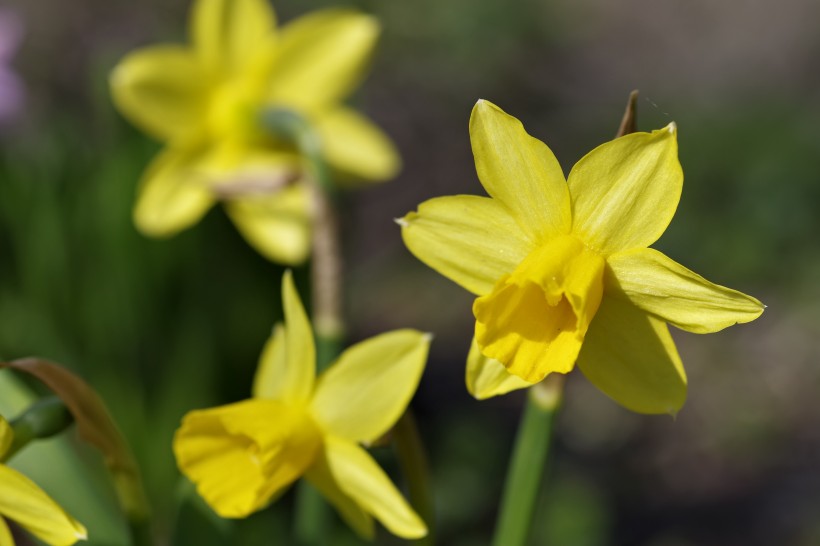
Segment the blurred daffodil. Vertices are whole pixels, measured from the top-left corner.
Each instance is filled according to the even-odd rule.
[[[274,13],[266,0],[196,0],[192,10],[189,46],[157,45],[130,53],[113,71],[110,84],[116,106],[131,122],[167,144],[143,175],[134,215],[136,225],[145,235],[167,237],[196,223],[217,200],[221,200],[241,233],[261,254],[274,261],[292,264],[305,260],[310,246],[310,209],[302,175],[302,162],[293,145],[272,137],[259,125],[262,112],[268,108],[295,111],[313,126],[321,142],[323,157],[341,177],[375,182],[393,177],[399,168],[399,158],[390,140],[366,118],[340,103],[359,83],[379,32],[378,23],[370,16],[338,9],[320,11],[301,17],[277,31]]]
[[[187,414],[175,436],[174,449],[180,470],[195,483],[201,495],[221,517],[242,518],[266,506],[302,475],[321,492],[355,531],[368,538],[374,535],[374,517],[394,534],[408,539],[425,536],[426,527],[371,456],[359,444],[373,442],[389,430],[405,410],[419,382],[427,356],[430,336],[413,330],[398,330],[380,335],[348,348],[328,370],[315,379],[315,347],[311,327],[288,272],[282,282],[285,324],[276,326],[262,353],[250,400]]]
[[[14,542],[9,528],[3,518],[14,521],[37,538],[52,546],[68,546],[86,538],[87,534],[85,528],[70,516],[33,482],[15,470],[0,463],[0,546],[13,546]],[[0,415],[0,461],[10,447],[13,439],[13,431],[5,419]]]
[[[474,397],[485,398],[532,385],[551,373],[568,373],[577,364],[590,381],[620,404],[641,413],[674,413],[684,404],[687,384],[684,370],[666,323],[690,332],[707,333],[758,318],[764,306],[752,297],[712,283],[648,246],[658,239],[671,221],[679,201],[684,177],[678,160],[675,124],[650,133],[633,133],[599,146],[580,160],[572,169],[567,180],[548,146],[527,134],[520,122],[489,102],[479,101],[471,114],[470,135],[479,179],[490,197],[456,196],[431,199],[399,221],[406,245],[420,260],[478,296],[474,303],[475,337],[468,359],[467,384]]]

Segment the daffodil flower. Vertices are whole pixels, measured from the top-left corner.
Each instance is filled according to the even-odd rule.
[[[681,194],[683,177],[677,154],[676,124],[648,133],[633,133],[603,144],[581,159],[566,178],[548,146],[527,134],[521,123],[488,101],[477,102],[470,119],[470,136],[479,179],[490,197],[456,196],[431,199],[399,221],[406,246],[423,262],[478,296],[474,303],[475,337],[468,359],[467,384],[474,397],[485,398],[532,385],[551,373],[569,373],[577,364],[589,380],[618,403],[640,413],[675,413],[686,400],[686,375],[666,323],[694,333],[715,332],[733,324],[749,322],[760,315],[764,306],[756,299],[708,281],[650,247],[662,234],[674,215]]]
[[[407,329],[382,334],[348,348],[326,372],[315,379],[315,347],[311,327],[290,276],[287,272],[282,287],[286,325],[277,325],[263,350],[254,383],[252,399],[187,414],[175,436],[174,449],[180,470],[195,483],[200,494],[221,517],[242,518],[266,506],[302,475],[322,493],[354,530],[364,537],[374,536],[374,517],[396,536],[416,539],[426,534],[426,527],[371,456],[360,445],[375,441],[389,430],[405,410],[419,382],[427,356],[430,335]]]
[[[87,538],[86,529],[69,515],[32,481],[20,473],[4,464],[0,464],[0,546],[14,546],[14,540],[4,518],[14,521],[37,538],[52,546],[68,546]],[[0,459],[8,451],[13,439],[13,431],[5,419],[0,415]]]
[[[318,11],[298,19],[278,30],[274,13],[266,0],[196,0],[192,10],[190,29],[191,46],[157,45],[128,54],[112,72],[110,83],[115,104],[131,122],[168,145],[145,171],[134,212],[135,225],[148,236],[170,236],[196,223],[218,199],[224,202],[227,212],[241,233],[261,254],[274,261],[295,264],[305,260],[310,247],[310,209],[305,186],[299,182],[303,172],[302,163],[293,145],[275,139],[261,128],[259,120],[264,109],[286,109],[298,113],[313,126],[321,142],[324,159],[344,178],[378,182],[395,176],[401,162],[390,140],[366,118],[340,103],[359,83],[379,32],[378,23],[371,16],[340,9]]]

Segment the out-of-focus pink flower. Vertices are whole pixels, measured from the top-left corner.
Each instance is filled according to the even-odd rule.
[[[0,124],[10,121],[17,117],[22,109],[24,97],[23,85],[19,77],[10,66],[10,62],[20,43],[23,32],[23,24],[19,17],[12,11],[5,9],[0,9]]]

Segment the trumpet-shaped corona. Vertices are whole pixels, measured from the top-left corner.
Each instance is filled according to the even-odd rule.
[[[410,507],[381,468],[360,445],[373,442],[389,430],[405,410],[419,382],[426,360],[431,336],[412,330],[398,330],[380,335],[350,347],[322,374],[315,379],[315,347],[310,325],[289,273],[283,278],[284,325],[277,325],[264,349],[254,383],[252,399],[220,407],[190,412],[185,416],[173,443],[179,469],[195,483],[200,494],[221,517],[242,518],[266,506],[298,478],[304,476],[331,502],[353,529],[366,538],[374,535],[374,517],[395,535],[410,539],[426,535],[426,525]]]
[[[68,546],[87,538],[86,528],[69,515],[32,481],[17,471],[0,463],[0,546],[13,546],[14,542],[10,531],[4,520],[6,518],[15,522],[27,531],[50,546]],[[0,416],[0,461],[10,447],[13,439],[13,431],[5,419]]]
[[[599,146],[575,164],[567,179],[548,146],[527,134],[520,122],[486,100],[477,102],[470,119],[470,135],[478,176],[489,197],[463,196],[433,198],[399,220],[406,247],[425,263],[478,296],[474,303],[475,337],[468,359],[466,379],[469,392],[481,399],[530,386],[551,373],[568,373],[577,365],[593,384],[625,407],[641,413],[676,413],[686,400],[686,376],[666,323],[694,333],[707,333],[756,319],[765,307],[755,298],[707,281],[649,246],[662,235],[676,211],[684,179],[677,155],[677,130],[675,124],[650,133],[633,133]]]

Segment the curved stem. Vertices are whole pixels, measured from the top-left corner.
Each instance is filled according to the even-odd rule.
[[[0,458],[0,462],[5,462],[32,441],[38,439],[44,439],[58,434],[64,431],[73,424],[73,417],[62,401],[57,396],[49,396],[38,401],[28,408],[20,415],[10,422],[14,434],[11,446]]]
[[[529,389],[526,403],[508,472],[496,529],[492,546],[525,546],[529,537],[534,510],[541,484],[544,469],[548,460],[554,418],[561,402],[565,376],[560,374],[551,374],[544,380]]]

